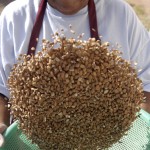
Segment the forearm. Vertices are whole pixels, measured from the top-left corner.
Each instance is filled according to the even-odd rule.
[[[8,100],[6,100],[6,98],[1,95],[0,96],[0,123],[3,123],[7,125],[8,127],[10,123],[10,110],[8,108]]]
[[[149,114],[150,112],[150,92],[145,92],[144,90],[144,95],[146,99],[145,98],[145,102],[141,104],[141,108],[148,112]]]

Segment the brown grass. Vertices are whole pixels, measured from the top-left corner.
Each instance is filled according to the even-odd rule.
[[[149,0],[148,1],[146,0],[139,0],[141,1],[135,0],[127,0],[128,3],[132,6],[139,18],[148,30],[149,28],[150,30],[150,4]]]

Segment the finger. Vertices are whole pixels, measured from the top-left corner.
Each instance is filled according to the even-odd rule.
[[[4,139],[2,135],[0,133],[0,147],[2,147],[4,143]]]
[[[8,127],[4,124],[0,123],[0,133],[3,133],[7,128]]]

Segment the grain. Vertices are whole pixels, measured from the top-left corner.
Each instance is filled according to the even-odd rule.
[[[122,136],[126,134],[133,122],[136,118],[136,114],[139,110],[139,106],[143,100],[143,89],[141,80],[137,76],[137,70],[127,61],[122,58],[120,53],[117,49],[109,51],[109,44],[108,42],[101,44],[93,38],[91,38],[86,41],[72,39],[61,38],[58,33],[54,35],[54,43],[43,38],[43,49],[34,56],[21,55],[17,63],[10,74],[8,82],[10,93],[11,108],[15,119],[19,120],[19,125],[22,130],[34,143],[38,144],[41,149],[46,150],[54,149],[63,150],[85,150],[104,149],[119,141]],[[59,48],[54,48],[54,44],[59,44]]]

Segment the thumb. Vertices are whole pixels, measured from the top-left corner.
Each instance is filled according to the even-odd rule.
[[[0,146],[1,148],[4,143],[4,139],[1,133],[3,133],[7,128],[7,126],[5,124],[1,123],[0,124]]]
[[[2,147],[4,143],[4,139],[2,135],[0,133],[0,147]]]
[[[7,126],[5,124],[1,123],[0,124],[0,134],[4,132],[7,128]]]

